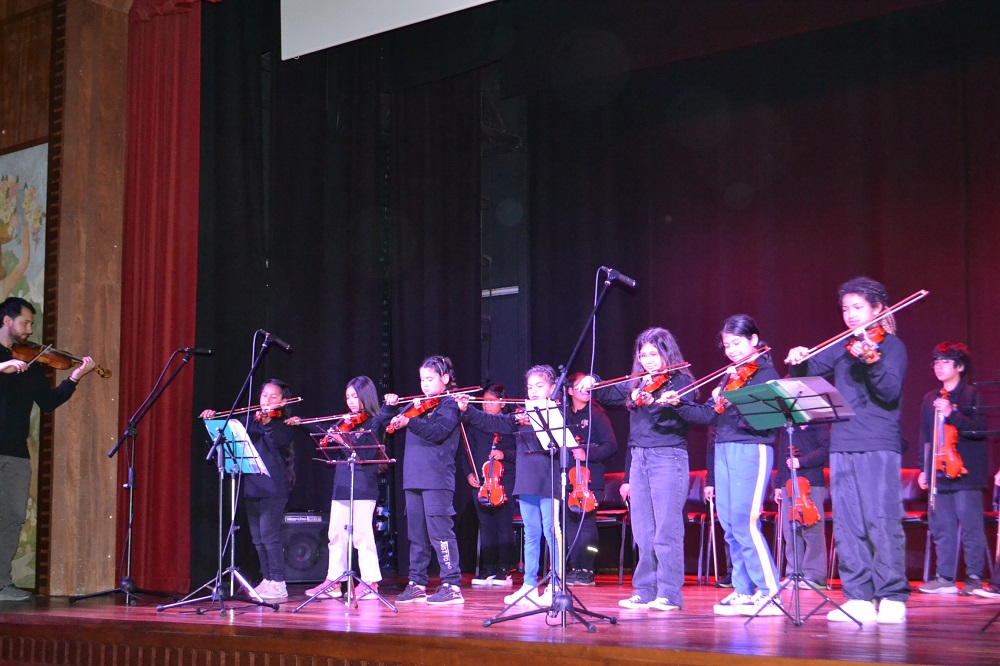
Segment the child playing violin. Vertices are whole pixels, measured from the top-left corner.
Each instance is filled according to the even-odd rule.
[[[497,432],[470,427],[467,434],[476,470],[469,468],[466,456],[460,456],[469,486],[479,489],[485,481],[485,476],[493,470],[494,476],[502,470],[501,485],[505,499],[498,506],[477,496],[474,501],[479,523],[480,555],[479,571],[472,581],[473,586],[512,586],[511,572],[516,566],[516,552],[513,525],[513,501],[516,476],[516,444],[513,437]],[[496,416],[509,411],[505,408],[506,388],[499,384],[489,384],[483,393],[483,411],[487,414]],[[483,478],[478,478],[477,471],[483,471]],[[492,466],[487,464],[495,460]]]
[[[373,527],[373,516],[379,492],[378,481],[378,464],[359,464],[354,466],[353,489],[353,547],[357,548],[360,576],[365,585],[356,597],[358,601],[375,599],[381,575]],[[330,430],[333,446],[368,446],[380,444],[384,438],[385,423],[378,415],[378,393],[372,380],[364,375],[350,379],[345,390],[346,405],[352,416]],[[350,544],[347,529],[351,511],[351,466],[346,464],[337,464],[335,471],[330,513],[329,536],[329,564],[326,581],[305,591],[310,597],[322,592],[324,597],[335,598],[342,596],[341,590],[330,585],[346,571]],[[357,455],[358,460],[371,460],[378,457],[378,449],[358,448]],[[346,433],[359,431],[364,435],[350,435]]]
[[[632,374],[643,374],[627,383],[598,388],[593,397],[603,404],[625,405],[629,412],[630,429],[623,498],[630,499],[630,520],[639,555],[632,579],[633,595],[618,602],[621,607],[633,609],[649,608],[666,611],[677,610],[683,606],[682,586],[684,581],[683,520],[682,509],[687,497],[689,474],[687,443],[688,424],[663,397],[666,391],[679,389],[693,380],[686,368],[672,375],[652,394],[645,388],[652,381],[650,373],[657,373],[669,366],[683,363],[683,357],[674,336],[666,329],[656,327],[644,330],[634,342]],[[576,383],[576,390],[589,391],[597,379],[588,375]]]
[[[544,451],[530,423],[525,422],[523,414],[509,414],[491,415],[476,409],[468,409],[468,396],[457,396],[457,401],[470,425],[481,430],[492,432],[516,434],[518,470],[513,492],[518,500],[524,528],[524,577],[522,587],[503,599],[508,604],[524,601],[547,607],[552,603],[551,585],[542,594],[538,590],[542,538],[548,545],[551,561],[557,565],[561,532],[558,526],[559,502],[553,494],[559,488],[558,477],[559,468]],[[556,382],[555,370],[549,365],[536,365],[526,372],[527,397],[530,401],[550,398]]]
[[[971,369],[971,360],[967,347],[960,343],[942,342],[933,349],[933,371],[942,388],[926,393],[921,407],[920,436],[925,448],[924,464],[918,480],[920,487],[926,490],[930,485],[930,473],[936,474],[933,505],[929,507],[928,520],[936,554],[936,578],[918,587],[919,592],[929,594],[956,594],[960,591],[954,582],[957,568],[957,533],[960,527],[966,574],[962,595],[969,596],[983,587],[982,575],[986,566],[986,544],[982,494],[987,485],[987,449],[985,436],[964,434],[969,431],[983,431],[985,427],[978,394],[967,378]],[[941,433],[946,441],[936,442],[935,431],[937,413],[944,419]],[[950,466],[941,458],[949,453],[954,459]],[[935,453],[935,442],[943,450]]]
[[[427,398],[440,397],[436,407],[411,418],[398,411],[399,395],[387,394],[379,417],[389,422],[389,431],[406,427],[403,467],[403,484],[410,550],[409,579],[407,587],[396,599],[396,603],[426,602],[435,605],[465,603],[460,587],[461,579],[458,548],[454,530],[455,458],[459,443],[459,411],[453,396],[443,394],[457,386],[451,360],[443,356],[431,356],[424,360],[419,369],[421,391]],[[434,594],[427,596],[428,570],[433,551],[437,555],[442,582]]]
[[[735,363],[745,359],[745,363],[733,367],[734,373],[725,375],[709,401],[701,405],[672,391],[664,397],[687,422],[714,426],[714,493],[716,510],[731,554],[733,591],[714,606],[714,612],[720,616],[781,614],[781,610],[767,600],[778,590],[777,571],[770,551],[761,531],[760,517],[774,462],[774,430],[758,431],[748,424],[734,407],[723,399],[720,391],[761,384],[778,377],[767,353],[759,353],[758,349],[765,348],[756,323],[749,315],[739,314],[725,319],[720,332],[720,342],[726,356]]]
[[[791,572],[793,561],[792,550],[794,546],[798,565],[807,586],[817,588],[825,586],[827,557],[824,504],[827,494],[824,469],[829,459],[830,434],[829,425],[803,425],[793,428],[790,457],[788,434],[784,429],[779,429],[778,439],[779,450],[775,460],[776,471],[774,499],[782,509],[777,521],[781,527],[784,546],[784,571],[786,576]],[[809,526],[800,519],[794,530],[789,510],[789,502],[793,501],[793,496],[786,491],[793,466],[800,481],[807,481],[809,485],[809,499],[817,508],[818,520]]]
[[[263,580],[255,589],[262,599],[271,600],[287,597],[284,551],[280,533],[284,520],[284,512],[294,480],[293,449],[293,430],[284,421],[289,415],[287,406],[270,410],[293,396],[287,383],[277,379],[270,379],[262,386],[259,402],[261,409],[247,427],[247,433],[267,469],[269,474],[248,474],[243,476],[241,484],[251,536],[259,558]],[[199,416],[204,419],[219,416],[212,410],[205,410]]]
[[[596,497],[600,497],[605,487],[604,461],[614,455],[618,448],[616,436],[606,413],[601,406],[591,401],[590,392],[578,390],[577,385],[586,375],[578,372],[568,376],[570,407],[567,417],[568,424],[581,426],[572,433],[580,439],[581,446],[572,449],[573,459],[572,464],[579,462],[581,469],[589,473],[589,492]],[[595,565],[598,551],[599,539],[595,510],[584,512],[579,510],[581,501],[568,503],[566,515],[566,534],[571,545],[568,555],[568,571],[565,584],[573,586],[595,586]],[[570,484],[575,477],[574,468],[570,468]],[[574,538],[578,531],[580,538]]]
[[[903,381],[907,366],[907,352],[897,333],[892,314],[881,319],[882,339],[875,348],[871,343],[868,325],[886,310],[888,299],[884,285],[867,277],[857,277],[840,286],[838,293],[843,319],[850,330],[864,333],[844,346],[836,344],[812,355],[806,347],[791,348],[785,361],[792,375],[832,377],[836,386],[856,416],[832,424],[830,452],[831,492],[840,576],[847,603],[827,614],[828,620],[891,623],[904,623],[910,589],[905,570],[905,537],[902,527],[903,508],[901,480],[902,437],[899,424]]]

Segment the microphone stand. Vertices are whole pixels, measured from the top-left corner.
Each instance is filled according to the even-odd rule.
[[[596,633],[596,626],[586,621],[581,614],[607,621],[613,625],[617,624],[617,618],[588,611],[580,602],[580,609],[576,609],[573,602],[580,600],[573,594],[565,591],[561,577],[550,572],[546,577],[555,581],[551,606],[501,618],[503,613],[522,599],[517,599],[493,618],[483,621],[484,627],[500,622],[543,613],[553,616],[559,613],[561,627],[567,627],[567,613],[585,626],[589,633]],[[607,271],[603,286],[587,319],[567,362],[560,367],[560,373],[550,395],[562,395],[564,413],[563,424],[566,428],[565,412],[568,398],[566,394],[566,384],[569,368],[574,362],[593,323],[613,280],[611,272]],[[564,510],[569,466],[568,446],[559,446],[561,478],[561,497]],[[559,552],[551,555],[558,558],[558,571],[565,575],[566,559],[565,539],[552,542],[559,544]],[[540,409],[536,408],[536,413],[545,431],[553,442],[558,442],[544,418]],[[553,529],[555,529],[556,516],[553,510]],[[544,577],[539,585],[545,582]]]
[[[125,595],[126,605],[135,606],[138,593],[169,598],[177,600],[175,596],[164,592],[145,590],[137,588],[131,576],[134,516],[135,472],[135,463],[137,426],[180,372],[194,356],[194,350],[189,348],[185,350],[175,350],[169,358],[153,387],[140,406],[129,420],[123,433],[117,442],[107,454],[108,458],[113,458],[120,448],[126,443],[127,473],[126,481],[122,488],[128,489],[128,515],[123,556],[125,571],[119,570],[120,586],[92,594],[71,596],[68,603],[74,603],[84,599],[121,593]],[[185,353],[181,363],[174,369],[165,382],[160,383],[167,369],[179,353]]]
[[[219,473],[219,489],[218,508],[219,528],[217,561],[218,565],[216,575],[180,601],[172,604],[156,606],[158,611],[199,603],[207,600],[211,602],[208,607],[197,609],[197,614],[201,615],[211,610],[218,603],[221,615],[225,615],[227,610],[225,602],[223,575],[228,574],[238,582],[250,598],[249,603],[259,606],[266,606],[277,612],[280,605],[265,601],[242,575],[234,564],[223,571],[224,550],[227,546],[232,548],[236,516],[236,497],[233,498],[233,509],[228,532],[224,543],[222,534],[223,516],[225,463],[224,450],[229,453],[231,458],[236,459],[234,448],[226,439],[226,425],[217,429],[217,434],[205,459],[206,461],[215,456]],[[260,353],[255,356],[250,369],[229,411],[223,420],[223,424],[228,424],[272,342],[271,335],[267,335],[261,347]],[[208,596],[194,597],[200,590],[211,590]],[[232,473],[242,475],[242,467],[237,463]]]

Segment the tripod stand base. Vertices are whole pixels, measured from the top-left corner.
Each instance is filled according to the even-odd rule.
[[[526,591],[492,618],[483,621],[483,626],[486,627],[503,622],[515,620],[544,613],[553,618],[562,616],[562,625],[566,626],[565,615],[568,615],[587,628],[589,633],[596,633],[596,625],[590,622],[586,618],[608,621],[612,625],[616,625],[618,621],[616,617],[601,614],[588,610],[573,593],[567,590],[553,594],[551,604],[543,607],[528,596],[531,592],[556,577],[551,572],[533,587]],[[525,600],[537,607],[535,609],[507,616],[503,615]],[[575,607],[574,602],[579,603],[579,608]]]
[[[296,613],[305,606],[313,602],[323,601],[328,590],[347,581],[347,590],[342,601],[348,607],[358,608],[358,598],[355,592],[358,583],[394,613],[398,613],[398,609],[376,590],[351,571],[346,571],[333,581],[324,586],[313,595],[309,597],[291,612]],[[336,601],[337,599],[330,599]]]
[[[177,600],[176,596],[165,592],[141,589],[136,587],[134,581],[128,577],[122,577],[120,587],[83,595],[77,595],[69,597],[69,603],[74,603],[82,600],[104,596],[119,594],[125,595],[125,601],[128,606],[136,606],[137,600],[143,596],[156,596]]]
[[[278,604],[265,601],[235,567],[230,567],[224,571],[220,571],[215,577],[202,585],[182,600],[172,604],[160,605],[156,608],[158,612],[169,609],[191,605],[207,601],[211,602],[207,608],[196,609],[197,614],[202,615],[212,610],[214,606],[218,603],[220,614],[224,615],[227,611],[222,581],[224,576],[228,574],[237,581],[249,598],[241,602],[263,607],[268,607],[275,611],[279,609]],[[198,597],[194,596],[202,590],[212,590],[210,595]]]
[[[829,603],[857,625],[859,629],[863,628],[863,624],[845,610],[822,590],[808,583],[802,574],[793,573],[780,585],[775,593],[770,596],[744,624],[745,627],[752,621],[761,615],[764,610],[770,605],[776,606],[797,628],[801,626],[824,606]],[[801,613],[801,603],[800,594],[803,589],[810,590],[821,597],[822,601],[811,611],[803,617]],[[790,587],[792,588],[791,610],[786,609],[780,602],[780,593]]]

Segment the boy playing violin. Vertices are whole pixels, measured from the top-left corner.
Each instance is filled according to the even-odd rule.
[[[926,393],[921,407],[920,436],[925,448],[924,465],[918,481],[921,488],[926,489],[930,486],[930,473],[936,474],[932,505],[929,509],[928,519],[936,554],[936,577],[918,588],[922,594],[957,594],[959,590],[955,583],[957,567],[957,532],[960,527],[966,568],[966,578],[961,594],[966,596],[983,587],[982,574],[986,565],[985,553],[987,549],[984,524],[982,495],[987,481],[987,452],[985,436],[964,434],[969,431],[983,431],[985,427],[979,405],[979,397],[966,378],[970,370],[971,359],[965,344],[944,341],[935,347],[933,355],[933,372],[943,387]],[[935,437],[937,414],[944,418],[939,437]],[[952,463],[947,465],[943,457],[952,455]],[[938,441],[941,435],[948,441]]]
[[[903,510],[901,476],[902,437],[899,423],[903,380],[908,365],[904,343],[895,335],[895,322],[891,314],[881,319],[882,339],[876,346],[869,341],[868,325],[887,308],[888,295],[882,283],[860,276],[841,285],[838,294],[844,321],[851,330],[861,330],[865,334],[843,346],[837,344],[811,356],[807,347],[794,347],[785,360],[792,375],[832,377],[838,389],[856,415],[847,420],[835,422],[831,429],[830,461],[831,475],[830,491],[835,515],[834,528],[838,551],[839,573],[847,603],[827,614],[827,620],[872,622],[895,624],[904,622],[910,589],[905,570],[905,537],[902,527]]]

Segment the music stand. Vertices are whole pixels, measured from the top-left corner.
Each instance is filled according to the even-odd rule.
[[[222,519],[222,509],[223,479],[225,474],[241,475],[246,474],[261,474],[270,475],[265,464],[250,439],[243,424],[235,419],[206,419],[205,423],[209,434],[219,433],[215,442],[220,485],[219,494],[220,526]],[[199,615],[208,611],[218,600],[223,615],[226,611],[222,581],[224,574],[229,574],[249,596],[249,604],[268,607],[275,611],[279,608],[278,604],[265,601],[234,565],[224,570],[220,569],[216,576],[176,603],[157,606],[157,611],[208,601],[212,602],[207,609],[196,609]],[[208,596],[195,597],[199,592],[207,589],[212,591]],[[222,556],[220,547],[220,565]],[[228,538],[232,537],[231,529]]]
[[[720,394],[735,407],[750,426],[759,431],[773,429],[784,425],[789,440],[789,456],[792,457],[794,429],[796,425],[828,423],[845,420],[855,415],[836,388],[820,376],[772,380],[762,384],[724,391]],[[828,602],[862,628],[862,623],[848,613],[823,591],[810,586],[808,587],[823,599],[812,611],[802,616],[800,593],[805,579],[799,568],[797,541],[797,522],[792,520],[792,572],[745,623],[745,627],[769,605],[774,604],[796,627],[801,626]],[[792,488],[791,506],[800,497],[797,470],[790,465]],[[779,603],[780,592],[792,586],[791,613]],[[779,514],[777,524],[780,529],[783,516]]]
[[[350,444],[348,439],[371,435],[374,440],[374,433],[370,430],[344,432],[334,431],[344,439],[342,445],[331,438],[332,445],[316,447],[325,458],[313,458],[330,466],[348,465],[350,474],[348,523],[345,527],[347,534],[347,566],[340,576],[327,584],[291,611],[295,614],[306,605],[315,601],[321,601],[329,589],[337,587],[346,579],[347,591],[344,597],[344,605],[358,609],[355,587],[358,582],[394,613],[398,613],[398,609],[353,571],[353,557],[355,465],[387,464],[395,463],[395,459],[391,459],[386,456],[383,445],[378,443],[369,445]],[[358,459],[358,450],[375,450],[377,455],[382,456],[372,459]],[[347,459],[334,459],[329,456],[330,451],[344,454]],[[313,433],[315,437],[321,435]]]
[[[559,553],[549,553],[552,559],[558,558],[558,564],[551,567],[548,573],[531,588],[527,590],[493,617],[483,621],[484,628],[494,624],[544,613],[550,615],[563,614],[563,626],[565,626],[565,615],[569,615],[586,627],[589,633],[596,633],[596,626],[583,616],[607,621],[611,624],[617,624],[617,618],[588,610],[574,593],[566,588],[559,572],[565,569],[565,541],[553,534],[553,542],[559,544]],[[557,404],[550,399],[526,401],[526,410],[530,423],[543,450],[537,454],[548,454],[550,458],[550,468],[554,464],[556,452],[560,453],[561,467],[561,491],[562,505],[565,510],[568,470],[568,449],[577,445],[576,440],[567,434],[571,426],[565,424],[565,419]],[[549,581],[554,590],[551,604],[544,607],[528,597],[529,593]],[[526,598],[538,608],[508,616],[503,614]],[[552,530],[556,530],[555,510],[553,512]],[[574,607],[574,601],[578,604],[580,608]],[[555,487],[552,492],[554,502]],[[554,434],[558,429],[560,436]],[[561,522],[565,523],[563,515]]]

